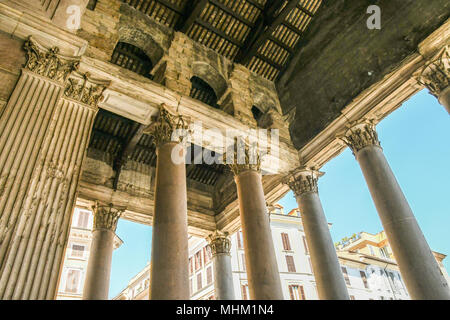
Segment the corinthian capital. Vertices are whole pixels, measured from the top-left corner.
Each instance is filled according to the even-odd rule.
[[[181,129],[187,130],[188,126],[186,120],[180,115],[174,115],[169,112],[163,103],[160,107],[159,115],[153,123],[148,126],[144,132],[145,133],[153,137],[153,142],[157,147],[163,144],[168,142],[173,141],[173,134],[176,130]]]
[[[450,49],[448,45],[447,45],[437,54],[431,59],[429,63],[425,65],[418,77],[417,81],[421,84],[425,86],[429,89],[430,93],[439,98],[440,93],[450,85]]]
[[[366,122],[361,122],[351,127],[346,131],[345,135],[339,138],[352,150],[354,156],[360,150],[368,146],[372,145],[380,147],[380,142],[378,138],[378,135],[375,129],[375,125],[371,122],[365,121]]]
[[[76,101],[96,109],[98,105],[104,98],[103,93],[108,86],[110,85],[110,81],[105,81],[91,78],[89,73],[82,74],[80,73],[74,72],[68,79],[66,83],[65,82],[64,96],[70,99],[76,100]]]
[[[30,36],[29,39],[25,42],[24,47],[26,54],[26,60],[25,69],[39,75],[61,83],[65,81],[71,72],[78,69],[80,57],[69,57],[59,54],[59,48],[55,47],[48,49],[41,45]]]
[[[230,254],[231,247],[231,243],[228,236],[228,232],[222,232],[218,230],[217,229],[214,233],[208,236],[209,246],[211,249],[213,257],[214,256],[218,254]]]
[[[106,205],[100,205],[97,203],[93,206],[94,218],[94,229],[106,229],[110,230],[114,232],[116,231],[118,221],[121,215],[124,211],[124,209],[118,209],[113,207],[112,204]]]
[[[295,196],[300,196],[306,193],[318,193],[318,178],[324,175],[324,173],[319,171],[307,168],[300,168],[293,171],[285,178],[284,183],[288,185],[293,192],[294,192]]]
[[[236,176],[245,171],[253,170],[254,171],[261,172],[261,161],[262,155],[257,144],[250,145],[240,138],[236,138],[234,144],[226,154],[226,159],[224,159],[225,162],[230,168],[234,174]]]

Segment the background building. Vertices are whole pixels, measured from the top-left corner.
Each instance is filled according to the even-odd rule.
[[[91,210],[77,206],[74,210],[67,248],[65,253],[63,266],[57,294],[57,300],[81,300],[86,274],[92,239],[93,215]],[[124,242],[116,235],[113,248],[117,249]]]
[[[366,232],[361,232],[336,244],[338,257],[351,300],[404,300],[410,298],[386,238],[384,231],[374,235]],[[286,213],[281,205],[277,204],[270,207],[270,222],[284,298],[288,300],[317,300],[318,296],[308,248],[302,224],[299,209],[294,209]],[[206,240],[195,237],[189,237],[189,259],[190,291],[192,300],[201,300],[214,299],[214,282],[211,253]],[[240,230],[231,236],[231,256],[234,288],[236,299],[248,300],[249,296],[242,232]],[[149,273],[151,265],[147,265],[140,273],[131,279],[128,285],[115,299],[143,300],[148,299]],[[443,266],[442,262],[446,255],[434,252],[443,273],[448,281],[448,274]]]

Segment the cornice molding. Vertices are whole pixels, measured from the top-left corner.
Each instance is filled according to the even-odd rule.
[[[449,45],[446,45],[423,67],[417,78],[418,83],[428,88],[431,94],[432,94],[439,99],[440,93],[450,86],[450,49]]]

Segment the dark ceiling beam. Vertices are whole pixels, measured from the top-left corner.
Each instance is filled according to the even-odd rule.
[[[302,34],[302,31],[295,26],[291,23],[286,21],[285,20],[282,24],[289,29],[295,33],[296,33],[300,35]]]
[[[264,10],[264,6],[263,6],[255,1],[256,0],[245,0],[249,3],[260,10],[261,11],[263,11]],[[268,2],[270,2],[269,0]]]
[[[231,37],[227,34],[221,30],[218,29],[209,23],[199,19],[199,20],[196,21],[196,23],[205,28],[216,34],[226,40],[239,47],[241,47],[244,45],[241,42]]]
[[[179,22],[175,28],[175,29],[184,33],[188,33],[187,32],[190,28],[196,21],[202,12],[208,2],[208,0],[201,0],[191,1],[191,0],[187,2],[186,7],[184,11],[183,18],[179,20]]]
[[[157,2],[168,8],[173,11],[181,15],[184,13],[182,8],[177,5],[170,2],[166,0],[154,0]]]
[[[293,53],[293,49],[286,44],[280,40],[272,36],[271,35],[268,39],[291,54]]]
[[[217,0],[209,0],[210,3],[219,8],[223,11],[230,15],[237,20],[252,28],[254,27],[254,23],[253,23],[244,17],[238,14],[228,7]]]
[[[277,69],[280,70],[284,67],[283,66],[262,55],[262,54],[257,53],[255,56],[257,58],[263,61]]]
[[[297,5],[297,8],[304,13],[309,16],[312,17],[315,15],[310,11],[303,7],[299,5]]]
[[[271,6],[266,8],[263,14],[263,18],[259,20],[260,24],[255,31],[253,37],[249,37],[236,59],[237,62],[245,65],[257,52],[260,47],[264,45],[264,44],[278,26],[283,23],[283,22],[291,11],[297,6],[299,0],[291,0],[285,5],[285,1],[279,1],[273,2]],[[276,17],[271,16],[276,13],[283,5],[284,6]]]
[[[116,172],[113,183],[113,190],[117,190],[118,183],[121,172],[123,166],[126,162],[133,152],[144,133],[145,126],[139,123],[135,123],[131,131],[132,133],[127,140],[127,141],[122,144],[120,153],[116,157],[114,160],[113,168]]]

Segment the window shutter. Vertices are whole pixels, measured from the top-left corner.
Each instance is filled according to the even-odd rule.
[[[307,244],[306,237],[304,236],[301,238],[303,239],[303,243],[306,255],[307,254],[309,254],[309,252]]]
[[[210,267],[208,267],[206,273],[207,271],[207,284],[211,284],[212,282],[212,268]]]
[[[289,285],[289,290],[290,298],[291,300],[295,300],[294,292],[293,291],[293,286],[291,285]]]
[[[283,245],[284,250],[291,250],[291,248],[288,234],[286,233],[281,233],[281,234]]]
[[[306,298],[303,286],[299,286],[299,288],[301,300],[306,300]]]
[[[241,254],[242,267],[243,271],[246,271],[246,265],[245,254]]]
[[[347,285],[350,285],[350,282],[347,270],[345,267],[341,267],[342,271],[343,272],[345,281]]]
[[[238,244],[238,248],[241,249],[243,248],[242,239],[242,231],[238,231],[237,236]]]
[[[296,272],[296,270],[294,260],[292,256],[286,256],[285,259],[286,257],[287,269],[288,267],[288,272]]]
[[[198,273],[197,276],[197,290],[200,290],[202,287],[202,273]]]
[[[248,300],[247,289],[247,285],[241,285],[242,297],[243,300]]]
[[[363,281],[364,285],[365,288],[369,288],[367,280],[366,273],[364,271],[360,271],[360,274]]]

